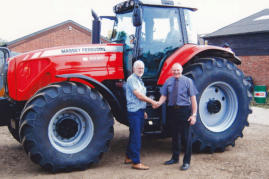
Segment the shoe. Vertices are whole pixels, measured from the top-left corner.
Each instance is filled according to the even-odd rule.
[[[149,168],[149,167],[141,163],[137,163],[139,164],[132,164],[132,168],[134,169],[141,170],[148,170]]]
[[[164,165],[169,165],[178,163],[178,160],[171,158],[173,159],[169,159],[171,160],[165,162]]]
[[[124,164],[131,164],[132,162],[132,160],[126,156],[125,161],[124,159]]]
[[[186,163],[184,163],[180,168],[180,170],[188,170],[190,166],[190,164]]]

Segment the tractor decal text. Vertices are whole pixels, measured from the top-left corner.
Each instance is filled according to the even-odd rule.
[[[42,55],[40,57],[56,56],[61,55],[81,54],[99,53],[108,52],[121,52],[123,51],[123,47],[121,46],[107,46],[103,47],[89,47],[71,48],[57,49],[44,51]]]
[[[71,48],[69,49],[61,49],[61,53],[64,54],[69,54],[85,52],[104,52],[107,50],[104,48]]]

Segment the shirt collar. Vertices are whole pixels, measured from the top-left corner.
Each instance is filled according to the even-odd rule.
[[[184,76],[182,75],[177,79],[179,80]],[[176,80],[176,79],[173,75],[173,79]]]
[[[134,76],[140,80],[141,80],[143,79],[134,73],[133,74]]]

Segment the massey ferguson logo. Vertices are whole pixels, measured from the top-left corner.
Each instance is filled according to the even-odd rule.
[[[72,48],[67,48],[59,49],[47,50],[42,53],[44,54],[38,54],[34,57],[36,58],[40,56],[41,57],[55,56],[60,55],[64,55],[81,54],[89,54],[96,53],[113,52],[122,52],[123,50],[123,46],[106,46],[96,47],[84,46],[86,47]]]
[[[254,97],[261,98],[267,97],[266,96],[266,92],[254,92]]]
[[[95,52],[99,52],[106,51],[106,49],[104,48],[71,48],[67,49],[61,49],[61,53],[65,54],[80,53]]]

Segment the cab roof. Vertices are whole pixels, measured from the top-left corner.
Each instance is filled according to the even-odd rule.
[[[134,7],[135,2],[137,2],[141,5],[155,6],[166,7],[173,7],[186,8],[194,11],[198,10],[190,5],[187,5],[190,3],[183,3],[181,2],[185,0],[181,0],[180,2],[177,0],[128,0],[117,4],[114,7],[114,12],[117,13],[122,13],[133,9]]]
[[[178,7],[192,9],[194,11],[195,11],[198,9],[193,7],[192,6],[190,3],[181,1],[175,0],[139,0],[140,3],[144,5],[152,5],[157,6],[174,7]]]

